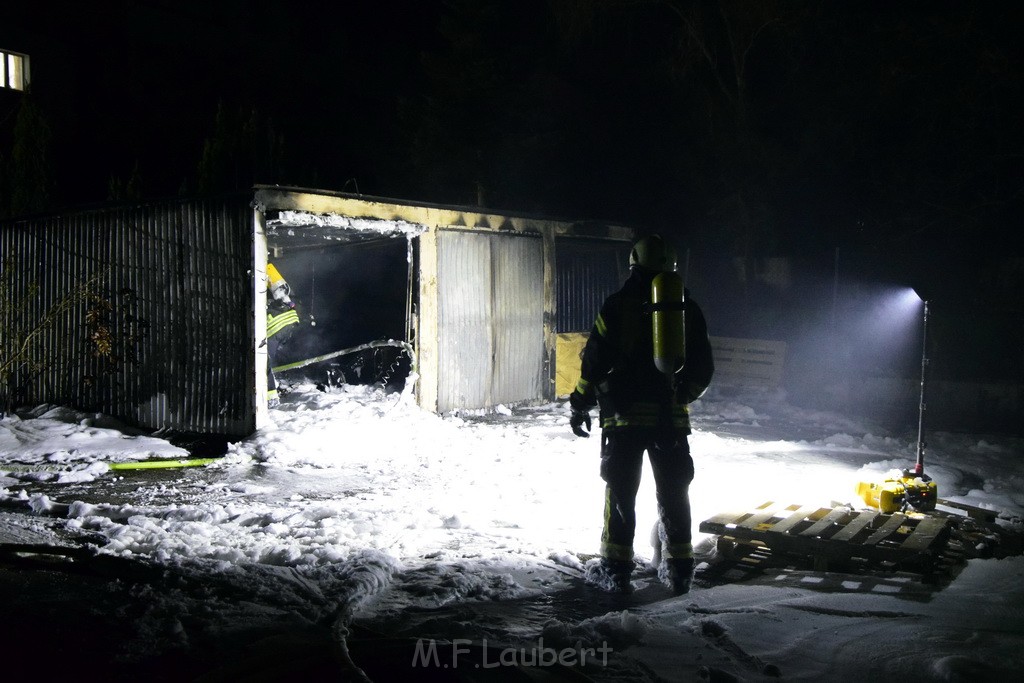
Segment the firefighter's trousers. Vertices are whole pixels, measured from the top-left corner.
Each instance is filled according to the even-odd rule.
[[[655,481],[664,557],[668,559],[692,557],[691,515],[688,490],[694,475],[694,468],[686,435],[681,432],[638,427],[602,431],[601,476],[606,485],[601,553],[607,560],[632,562],[633,558],[633,544],[636,523],[635,506],[642,473],[644,451],[648,454]]]
[[[295,326],[290,324],[282,328],[278,331],[268,337],[267,342],[268,351],[267,374],[267,378],[268,392],[277,392],[278,384],[272,368],[278,361],[279,352],[282,346],[286,344],[294,332]]]

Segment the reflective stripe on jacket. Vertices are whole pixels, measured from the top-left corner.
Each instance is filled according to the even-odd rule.
[[[286,327],[290,325],[299,323],[298,313],[293,308],[277,315],[267,314],[267,338],[272,337]]]
[[[601,428],[642,427],[657,427],[670,425],[674,428],[688,433],[690,428],[688,405],[673,401],[670,405],[666,406],[651,402],[636,401],[626,410],[620,412],[613,409],[609,412],[602,411],[601,418]]]

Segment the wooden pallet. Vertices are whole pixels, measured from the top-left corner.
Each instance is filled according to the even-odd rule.
[[[991,524],[995,523],[998,515],[997,511],[982,508],[941,498],[937,498],[937,503],[938,509],[947,508],[961,511],[969,518],[985,524]]]
[[[949,521],[946,517],[913,513],[885,513],[841,507],[786,505],[770,501],[750,510],[719,514],[700,523],[699,530],[741,543],[767,547],[774,554],[810,558],[815,569],[844,568],[861,565],[926,573],[933,571],[949,537]]]

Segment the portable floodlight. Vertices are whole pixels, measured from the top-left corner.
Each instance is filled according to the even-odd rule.
[[[929,309],[929,301],[923,300],[922,348],[918,416],[917,459],[913,470],[893,470],[880,482],[861,482],[857,484],[857,493],[869,506],[877,508],[884,513],[889,513],[910,508],[920,511],[934,510],[937,502],[937,484],[924,472],[924,457],[926,446],[924,438],[924,416],[926,408],[926,383],[928,363],[927,350],[927,328]]]

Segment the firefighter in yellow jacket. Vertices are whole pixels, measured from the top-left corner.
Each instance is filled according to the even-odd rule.
[[[279,394],[276,378],[272,369],[280,346],[291,336],[299,322],[299,318],[295,303],[291,298],[290,286],[272,262],[267,264],[267,332],[268,354],[268,406],[273,407],[279,406]]]
[[[710,384],[714,369],[706,322],[699,306],[684,293],[673,248],[657,234],[636,241],[629,256],[630,276],[621,289],[605,300],[581,356],[581,378],[570,397],[572,431],[586,437],[591,425],[589,409],[599,404],[602,443],[600,472],[606,486],[600,562],[588,567],[587,581],[607,590],[629,590],[634,561],[635,505],[645,450],[648,455],[655,480],[663,558],[658,568],[659,578],[677,594],[689,592],[694,566],[688,488],[695,474],[687,437],[690,433],[688,404],[700,397]],[[659,289],[674,285],[676,301],[659,302]],[[658,328],[660,317],[675,315],[676,329]],[[677,358],[666,364],[663,347],[678,346]]]

